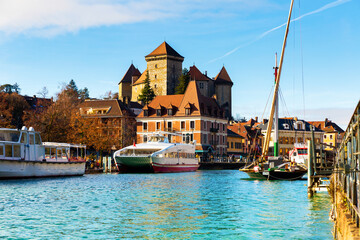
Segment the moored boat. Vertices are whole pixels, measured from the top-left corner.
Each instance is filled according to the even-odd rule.
[[[123,172],[163,172],[161,173],[170,172],[181,172],[196,171],[199,166],[198,161],[195,157],[195,144],[170,143],[166,137],[160,134],[154,134],[148,142],[129,146],[115,152],[114,155],[115,162],[119,170]]]
[[[307,169],[302,165],[298,164],[294,161],[285,161],[282,157],[278,155],[278,113],[279,115],[278,106],[278,94],[280,79],[286,44],[289,27],[294,0],[292,0],[291,3],[290,8],[285,34],[280,61],[280,65],[281,66],[277,67],[277,59],[276,57],[275,72],[275,84],[273,97],[269,119],[267,126],[266,135],[264,141],[261,157],[249,165],[239,170],[248,174],[250,178],[258,179],[279,180],[295,180],[300,179],[307,173]],[[274,147],[274,157],[268,155],[269,151],[269,147],[270,139],[273,139]],[[272,126],[274,121],[274,132]],[[272,131],[274,133],[272,138],[271,135]]]
[[[85,172],[85,145],[78,145],[63,143],[43,143],[41,140],[40,133],[36,132],[32,127],[28,130],[25,126],[20,130],[16,129],[0,128],[0,179],[24,178],[47,177],[72,176],[82,176]]]

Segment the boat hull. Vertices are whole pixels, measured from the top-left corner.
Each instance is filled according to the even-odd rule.
[[[47,162],[35,161],[13,160],[6,160],[0,159],[0,179],[7,179],[26,178],[49,177],[74,176],[80,176],[84,175],[85,171],[85,162]]]
[[[188,172],[195,171],[199,168],[199,164],[163,164],[153,163],[153,166],[154,172],[159,173],[164,173],[181,172]]]
[[[302,178],[307,172],[306,170],[298,170],[296,171],[268,171],[268,175],[267,175],[269,180],[298,180]],[[267,172],[263,172],[263,174],[265,173]]]
[[[120,172],[153,172],[151,157],[128,156],[116,156],[115,158],[115,162],[117,167]]]
[[[199,168],[199,164],[197,159],[195,158],[171,158],[161,157],[163,158],[154,157],[152,160],[152,165],[155,173],[161,173],[182,172],[188,172],[195,171]]]

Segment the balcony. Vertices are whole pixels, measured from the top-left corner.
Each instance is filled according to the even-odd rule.
[[[220,130],[217,128],[210,128],[210,132],[212,133],[216,133]]]

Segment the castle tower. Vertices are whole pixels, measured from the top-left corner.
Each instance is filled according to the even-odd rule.
[[[175,88],[178,82],[178,78],[182,73],[182,63],[184,59],[181,55],[174,50],[169,44],[164,41],[163,43],[152,52],[144,57],[147,62],[147,70],[149,73],[149,75],[151,86],[157,96],[162,95],[170,95],[175,93]]]
[[[215,78],[215,92],[217,101],[220,106],[221,107],[225,109],[225,117],[229,119],[231,118],[232,114],[231,110],[232,108],[232,96],[231,92],[233,83],[228,74],[224,66],[219,73]]]
[[[127,71],[124,76],[121,80],[118,85],[119,87],[119,100],[125,101],[125,99],[126,99],[130,100],[132,97],[132,85],[141,75],[140,71],[132,64],[131,65]]]

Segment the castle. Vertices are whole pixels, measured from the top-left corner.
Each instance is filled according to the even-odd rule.
[[[156,96],[171,95],[175,94],[175,88],[178,84],[179,80],[178,80],[182,73],[182,65],[184,58],[165,41],[149,54],[145,56],[147,68],[141,73],[132,63],[122,79],[119,83],[119,99],[125,102],[133,101],[134,102],[138,102],[138,98],[144,86],[144,81],[148,72],[149,73],[150,85],[155,92]],[[207,71],[203,74],[195,65],[191,66],[189,71],[190,79],[196,82],[200,91],[203,96],[215,98],[219,106],[224,109],[226,118],[231,119],[232,96],[231,91],[233,83],[224,66],[214,79],[207,76]]]

